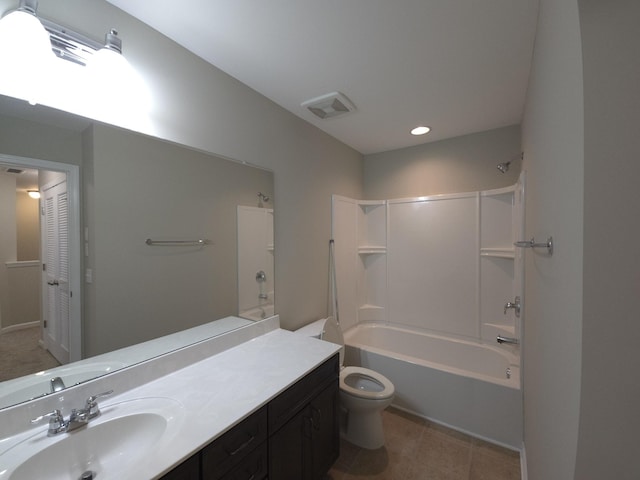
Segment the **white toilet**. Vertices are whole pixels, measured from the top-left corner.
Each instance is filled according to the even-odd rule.
[[[381,374],[367,368],[350,366],[344,368],[344,338],[340,327],[332,316],[302,328],[296,332],[323,339],[341,346],[340,355],[341,370],[340,375],[340,400],[346,416],[342,433],[346,440],[360,447],[370,449],[376,449],[384,446],[384,435],[381,415],[381,411],[392,403],[395,391],[393,383]]]

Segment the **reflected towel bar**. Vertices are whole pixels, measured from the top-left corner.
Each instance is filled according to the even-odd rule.
[[[514,242],[514,246],[522,248],[546,248],[549,255],[553,255],[553,239],[551,236],[547,238],[547,242],[541,243],[536,243],[533,236],[529,241],[518,241]]]
[[[209,239],[187,240],[154,240],[147,238],[145,243],[150,246],[200,246],[211,245],[212,243]]]

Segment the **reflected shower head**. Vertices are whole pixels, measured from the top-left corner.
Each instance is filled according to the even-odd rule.
[[[509,170],[509,167],[511,163],[511,161],[507,161],[509,162],[498,163],[497,168],[500,172],[504,174],[505,173]]]

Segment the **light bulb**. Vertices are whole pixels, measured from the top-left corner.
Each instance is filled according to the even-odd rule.
[[[411,130],[410,134],[418,136],[419,135],[423,135],[429,132],[430,132],[431,128],[427,126],[418,126]]]
[[[49,35],[37,17],[27,12],[18,10],[10,13],[0,20],[0,59],[3,73],[0,77],[0,92],[15,97],[27,100],[31,103],[36,103],[46,80],[51,63],[55,58],[51,45]]]

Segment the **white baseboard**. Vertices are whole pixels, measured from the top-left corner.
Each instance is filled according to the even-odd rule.
[[[3,328],[0,329],[0,334],[2,334],[20,330],[39,326],[40,325],[40,321],[36,321],[32,322],[29,322],[16,325],[14,325]]]

